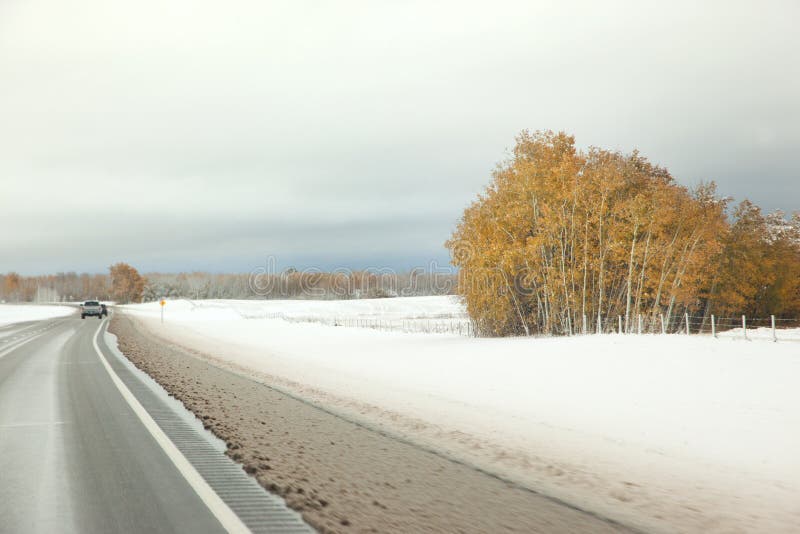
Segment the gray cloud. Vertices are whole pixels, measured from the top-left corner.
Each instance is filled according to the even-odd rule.
[[[582,144],[641,151],[687,184],[714,178],[723,194],[750,198],[767,208],[800,209],[800,190],[793,157],[800,141],[800,38],[793,27],[800,13],[797,2],[547,3],[513,2],[158,2],[147,0],[133,4],[82,0],[69,2],[6,0],[0,8],[0,271],[103,270],[110,262],[125,259],[148,269],[247,270],[269,253],[285,259],[285,263],[414,265],[427,258],[446,260],[442,246],[464,206],[479,192],[521,128],[567,130]]]

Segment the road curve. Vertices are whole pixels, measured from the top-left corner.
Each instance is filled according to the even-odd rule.
[[[0,533],[56,532],[67,533],[162,532],[212,533],[250,529],[234,515],[230,522],[209,504],[209,494],[204,495],[179,466],[197,464],[203,473],[199,483],[213,486],[215,473],[226,484],[224,496],[233,506],[221,505],[230,515],[232,509],[245,511],[261,501],[280,507],[249,485],[251,481],[221,453],[202,443],[191,463],[167,440],[166,447],[143,421],[153,412],[166,433],[184,440],[184,451],[192,452],[201,439],[172,415],[173,410],[142,387],[102,340],[105,321],[72,317],[10,326],[0,330]],[[308,527],[278,512],[279,523],[287,532],[308,531]],[[143,401],[138,415],[132,400],[124,397],[125,386],[112,368],[125,373],[132,392],[127,395]],[[250,524],[269,526],[267,519],[251,516]],[[210,498],[222,502],[214,490]],[[242,529],[230,527],[237,522]]]

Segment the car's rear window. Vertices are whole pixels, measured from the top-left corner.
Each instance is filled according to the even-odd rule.
[[[86,306],[99,306],[99,302],[95,301],[87,301],[83,304]]]

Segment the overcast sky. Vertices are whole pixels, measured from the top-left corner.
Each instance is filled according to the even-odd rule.
[[[488,182],[494,165],[506,157],[520,129],[554,129],[575,134],[579,145],[641,151],[687,185],[713,178],[722,194],[753,200],[767,209],[800,210],[800,176],[796,161],[800,138],[800,1],[619,2],[311,1],[112,1],[0,0],[0,272],[104,271],[111,262],[128,261],[144,271],[210,270],[248,272],[272,254],[281,266],[408,267],[448,259],[443,245],[463,209]]]

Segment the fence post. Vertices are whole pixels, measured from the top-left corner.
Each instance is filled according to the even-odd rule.
[[[686,330],[686,334],[689,335],[690,333],[690,329],[688,312],[686,312],[685,315]]]
[[[745,315],[742,315],[742,326],[744,335],[744,339],[747,340],[746,320],[746,319]]]
[[[716,332],[715,316],[712,313],[711,318],[711,323],[712,333],[712,337],[715,338],[717,337]]]
[[[772,330],[773,342],[777,341],[775,321],[775,316],[771,314],[771,322]]]
[[[621,315],[618,315],[618,334],[622,334],[622,319]]]
[[[666,334],[666,331],[664,317],[663,312],[661,315],[660,313],[660,318],[661,328],[662,334]]]
[[[638,327],[637,331],[640,336],[642,333],[642,325],[643,327],[642,321],[642,317],[640,313],[638,316]]]

